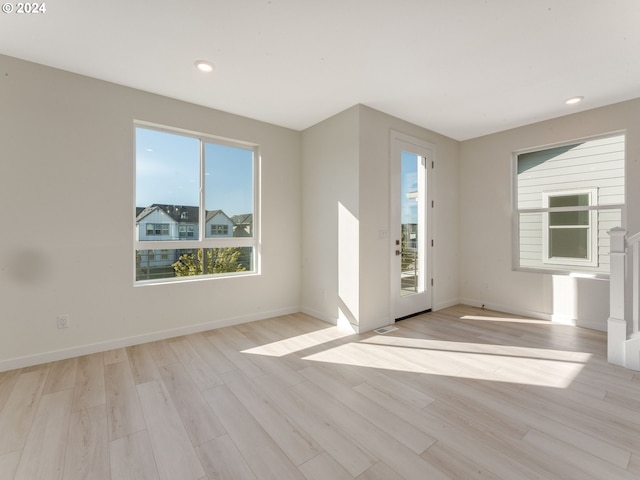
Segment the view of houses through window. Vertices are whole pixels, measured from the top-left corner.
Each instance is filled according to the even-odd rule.
[[[135,281],[150,281],[202,275],[236,274],[244,272],[255,272],[256,238],[254,222],[256,153],[255,147],[194,135],[188,135],[150,127],[137,126],[136,134]]]
[[[625,135],[619,134],[545,149],[515,154],[515,186],[514,193],[516,232],[514,264],[516,268],[551,270],[561,272],[580,272],[597,275],[609,273],[609,230],[622,224],[622,215],[625,199]]]

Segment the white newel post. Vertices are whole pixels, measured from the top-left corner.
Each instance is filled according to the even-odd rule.
[[[633,268],[632,281],[632,337],[638,337],[639,333],[640,305],[639,291],[640,283],[640,242],[636,240],[637,235],[635,235],[627,241],[631,242],[633,239],[632,258],[632,270]]]
[[[627,251],[631,250],[631,277],[631,292],[627,291],[631,296],[631,303],[632,307],[631,318],[631,333],[625,344],[625,367],[634,370],[640,371],[640,279],[640,233],[636,233],[626,239]]]
[[[608,362],[617,365],[625,366],[625,344],[627,336],[627,325],[625,319],[625,243],[626,232],[623,228],[617,227],[609,231],[611,245],[610,252],[610,316],[608,320]]]

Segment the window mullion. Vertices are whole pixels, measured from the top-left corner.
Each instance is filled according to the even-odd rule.
[[[200,139],[200,169],[199,200],[200,204],[199,213],[199,241],[203,241],[206,236],[205,228],[206,228],[205,185],[205,142]]]

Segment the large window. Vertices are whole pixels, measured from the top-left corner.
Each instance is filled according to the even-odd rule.
[[[560,272],[572,272],[606,276],[609,272],[609,237],[607,231],[623,223],[625,142],[624,135],[613,135],[540,150],[515,153],[514,224],[514,268]]]
[[[136,126],[135,260],[135,282],[165,282],[197,276],[239,275],[257,272],[257,213],[256,209],[258,156],[256,146],[195,134],[183,133],[141,124]],[[230,225],[206,225],[213,217],[225,219]],[[232,219],[243,219],[236,227]],[[236,230],[244,234],[235,235]]]

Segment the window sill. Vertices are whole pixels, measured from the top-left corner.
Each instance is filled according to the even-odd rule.
[[[259,276],[260,272],[232,272],[223,274],[203,275],[180,277],[175,277],[160,279],[134,281],[133,287],[143,287],[150,286],[176,284],[197,282],[219,280],[233,278],[248,277]]]
[[[512,271],[527,273],[534,273],[551,275],[572,277],[577,278],[609,281],[610,277],[609,273],[588,272],[576,271],[570,271],[565,269],[541,268],[537,269],[535,268],[517,267],[513,267]]]

